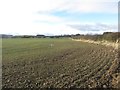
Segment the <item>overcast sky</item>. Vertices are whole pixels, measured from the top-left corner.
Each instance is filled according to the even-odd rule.
[[[94,33],[102,33],[108,31],[118,31],[118,1],[120,0],[0,0],[0,34],[15,34],[19,35],[24,34],[29,34],[33,35],[40,34],[51,35],[70,34],[74,34],[81,33],[79,34]]]

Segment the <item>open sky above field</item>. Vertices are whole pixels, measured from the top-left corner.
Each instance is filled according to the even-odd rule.
[[[79,34],[94,33],[102,33],[108,31],[117,31],[118,29],[118,1],[120,0],[0,0],[0,34],[12,34],[16,35],[27,34],[33,35],[40,34],[51,35],[70,34],[74,34],[81,33]]]

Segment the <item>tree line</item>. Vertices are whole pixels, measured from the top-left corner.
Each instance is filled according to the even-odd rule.
[[[39,34],[37,35],[23,35],[17,36],[19,35],[15,36],[11,35],[6,35],[4,34],[0,35],[2,38],[67,38],[65,37],[76,39],[87,39],[96,41],[100,40],[98,41],[105,40],[113,42],[120,41],[120,32],[105,32],[102,34],[97,34],[93,35],[89,34],[83,35],[84,34],[79,34],[65,35],[61,35],[47,36]]]

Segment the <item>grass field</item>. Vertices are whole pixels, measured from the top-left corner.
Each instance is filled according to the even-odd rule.
[[[110,47],[106,47],[102,45],[98,45],[90,43],[82,42],[77,42],[67,38],[52,39],[48,38],[44,39],[33,39],[35,38],[27,39],[22,39],[19,38],[15,39],[3,39],[2,47],[3,53],[3,57],[2,55],[3,61],[3,68],[2,66],[3,71],[2,75],[3,75],[2,79],[3,83],[3,88],[28,88],[32,87],[36,88],[55,87],[55,88],[68,87],[86,88],[89,87],[117,87],[115,83],[118,81],[113,80],[113,74],[118,75],[116,71],[117,68],[118,70],[118,59],[116,55],[117,53],[114,49]],[[108,75],[108,72],[111,72],[110,75]],[[116,63],[115,65],[113,64]]]

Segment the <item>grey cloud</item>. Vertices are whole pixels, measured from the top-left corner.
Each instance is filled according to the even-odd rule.
[[[117,25],[110,25],[98,23],[94,24],[96,25],[83,24],[85,25],[80,24],[82,25],[68,25],[71,27],[81,31],[85,31],[85,32],[87,31],[98,32],[96,31],[100,32],[113,31],[117,31],[118,29],[117,30]]]

